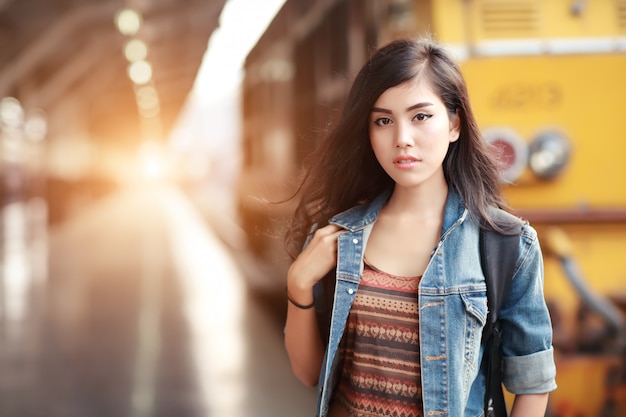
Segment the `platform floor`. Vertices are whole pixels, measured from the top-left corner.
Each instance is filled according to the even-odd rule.
[[[201,417],[296,417],[313,415],[315,391],[302,385],[292,376],[283,345],[281,325],[263,302],[249,292],[245,272],[255,270],[237,263],[243,258],[218,239],[203,215],[184,193],[171,185],[144,185],[125,188],[80,211],[71,221],[49,228],[45,220],[45,204],[36,200],[5,205],[2,212],[2,246],[0,286],[0,417],[147,417],[152,416]]]

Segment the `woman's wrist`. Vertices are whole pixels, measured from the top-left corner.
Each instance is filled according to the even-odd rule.
[[[313,307],[313,303],[314,301],[312,287],[311,285],[303,285],[291,274],[288,275],[286,290],[288,301],[293,305],[298,308],[303,309],[308,309]]]
[[[291,296],[290,292],[288,287],[286,287],[286,292],[288,301],[293,305],[299,309],[306,310],[311,308],[314,307],[314,299],[309,302],[305,304],[303,304],[299,302]]]

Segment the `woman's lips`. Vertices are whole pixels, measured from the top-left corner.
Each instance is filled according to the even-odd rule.
[[[409,168],[415,166],[419,161],[419,159],[413,156],[408,155],[404,155],[396,158],[393,161],[395,165],[401,168]]]

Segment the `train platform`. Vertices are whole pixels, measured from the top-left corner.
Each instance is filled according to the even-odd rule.
[[[146,184],[120,189],[87,207],[69,221],[48,228],[45,204],[40,200],[7,204],[2,208],[2,242],[0,288],[0,416],[7,417],[45,416],[50,417],[170,416],[183,417],[300,417],[314,414],[315,390],[303,386],[292,376],[283,344],[281,324],[266,306],[248,290],[250,265],[242,265],[246,258],[217,236],[205,217],[187,195],[172,185]]]

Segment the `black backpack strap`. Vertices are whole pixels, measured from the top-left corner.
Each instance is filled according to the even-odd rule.
[[[491,214],[506,233],[501,233],[491,230],[481,229],[480,236],[480,244],[481,264],[487,287],[488,307],[489,311],[482,339],[485,344],[485,356],[488,360],[485,399],[485,415],[489,417],[503,417],[508,416],[502,390],[501,366],[502,356],[500,341],[501,331],[498,319],[499,312],[512,280],[518,253],[519,243],[523,222],[519,219],[503,211],[497,210]]]
[[[513,276],[519,245],[519,235],[505,235],[492,231],[482,230],[480,243],[481,263],[482,269],[486,279],[489,313],[486,327],[483,336],[483,341],[489,337],[492,325],[496,323],[502,303],[507,293]]]

